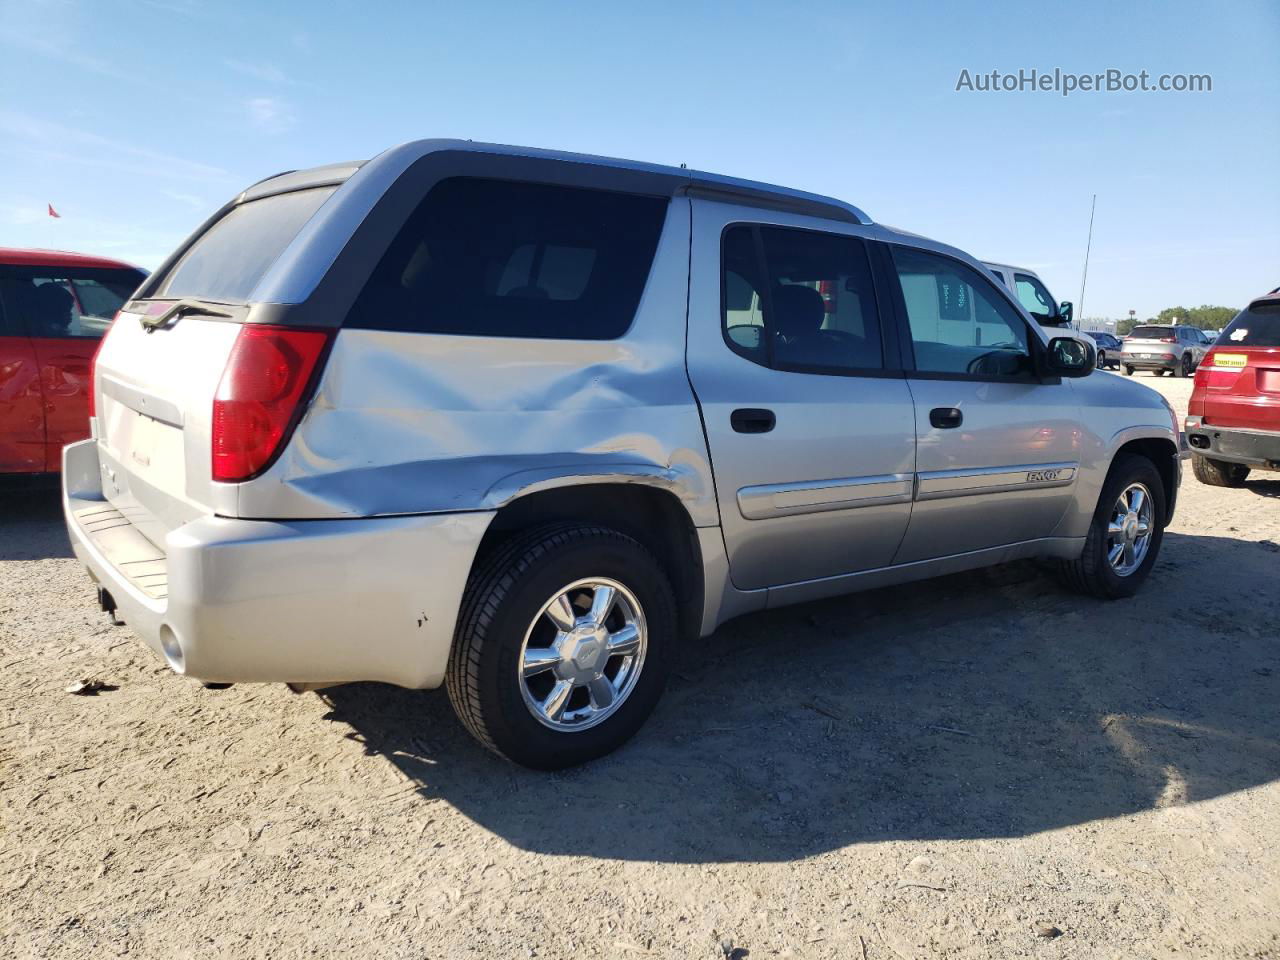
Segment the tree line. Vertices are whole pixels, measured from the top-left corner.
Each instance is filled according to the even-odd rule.
[[[1220,306],[1202,305],[1192,308],[1179,306],[1167,308],[1161,311],[1154,317],[1143,320],[1125,318],[1117,322],[1117,334],[1121,336],[1127,335],[1136,326],[1147,324],[1176,324],[1210,330],[1221,330],[1239,313],[1237,309]]]

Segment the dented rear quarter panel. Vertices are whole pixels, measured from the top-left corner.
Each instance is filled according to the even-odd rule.
[[[600,482],[641,483],[668,490],[680,499],[696,526],[714,526],[718,518],[704,433],[685,367],[690,216],[688,199],[675,198],[670,205],[651,271],[631,329],[621,339],[606,341],[518,339],[344,329],[339,332],[312,403],[279,461],[259,479],[237,485],[237,516],[248,518],[334,518],[496,509],[525,493],[560,486]]]

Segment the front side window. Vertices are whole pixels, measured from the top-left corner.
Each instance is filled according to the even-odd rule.
[[[10,325],[32,337],[65,339],[102,337],[115,315],[146,276],[140,271],[130,269],[20,267],[0,278],[0,293]]]
[[[864,242],[856,237],[787,228],[735,225],[726,230],[722,243],[722,320],[726,341],[734,351],[759,364],[785,370],[834,373],[883,369],[878,309]]]
[[[1057,318],[1058,312],[1051,296],[1042,283],[1034,276],[1020,273],[1015,275],[1016,291],[1020,304],[1039,321],[1049,321]]]
[[[1028,377],[1034,373],[1027,324],[988,280],[961,262],[914,248],[893,246],[893,255],[914,347],[916,369],[921,372],[962,375],[999,379]]]
[[[375,269],[354,306],[345,326],[406,332],[503,337],[604,340],[620,337],[631,325],[652,264],[668,203],[667,199],[526,182],[453,177],[436,185],[412,214]]]

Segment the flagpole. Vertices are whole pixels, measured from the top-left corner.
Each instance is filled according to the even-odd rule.
[[[1078,300],[1078,308],[1074,326],[1079,331],[1084,318],[1084,304],[1088,265],[1091,247],[1092,232],[1096,205],[1096,192],[1092,197],[1086,251]]]

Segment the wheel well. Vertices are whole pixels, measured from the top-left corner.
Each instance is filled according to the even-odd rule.
[[[1143,438],[1127,442],[1116,453],[1117,459],[1121,454],[1128,453],[1140,455],[1151,461],[1161,478],[1165,495],[1166,511],[1165,524],[1171,520],[1174,510],[1177,492],[1177,477],[1174,459],[1177,455],[1177,448],[1170,440],[1158,438]]]
[[[670,492],[635,483],[607,483],[565,487],[529,494],[516,499],[501,507],[485,533],[473,564],[473,570],[495,549],[513,536],[532,527],[555,522],[591,523],[610,528],[634,538],[648,549],[667,570],[676,597],[682,637],[697,638],[701,627],[704,587],[701,553],[694,524],[678,498]]]

